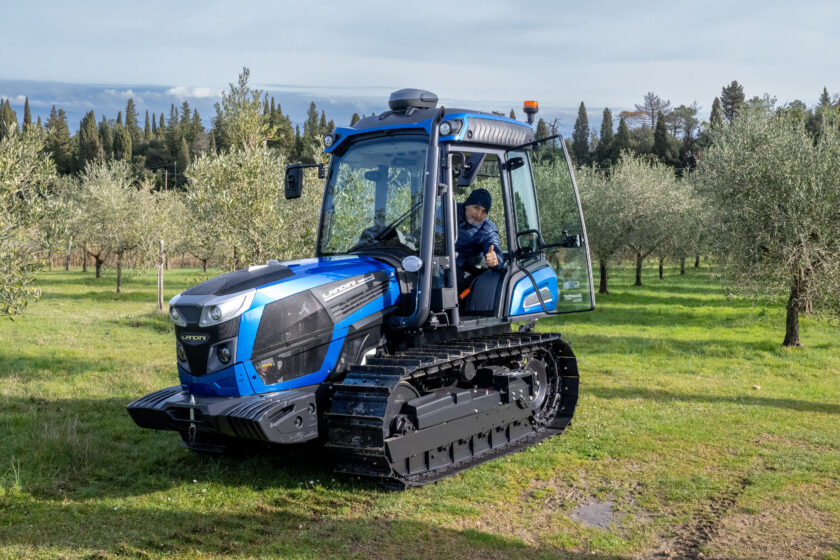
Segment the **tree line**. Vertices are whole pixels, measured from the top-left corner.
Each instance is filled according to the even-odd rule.
[[[211,128],[206,130],[198,111],[185,100],[180,107],[172,104],[168,115],[145,112],[142,120],[133,99],[128,99],[125,109],[112,118],[102,114],[98,121],[95,110],[89,111],[81,120],[75,134],[71,134],[67,116],[63,109],[54,105],[45,123],[39,117],[33,123],[28,98],[25,99],[23,120],[18,124],[18,116],[7,99],[0,103],[0,142],[15,129],[25,132],[39,130],[45,133],[44,150],[51,158],[59,175],[80,175],[90,163],[124,161],[130,165],[135,175],[151,182],[155,189],[178,188],[186,183],[186,170],[199,155],[224,153],[231,145],[231,136],[224,130],[225,112],[221,102],[216,104]],[[293,126],[292,120],[274,100],[266,95],[261,98],[261,118],[265,119],[272,131],[268,146],[279,153],[286,161],[314,162],[318,156],[321,138],[336,127],[311,101],[302,130],[300,125]]]
[[[649,92],[637,109],[637,127],[628,127],[629,113],[622,112],[617,133],[613,134],[609,109],[605,109],[600,137],[589,134],[583,102],[569,147],[575,162],[592,255],[599,272],[599,294],[609,294],[609,268],[629,259],[636,268],[635,285],[640,286],[643,259],[658,258],[660,279],[665,258],[677,259],[684,274],[688,258],[699,264],[700,255],[713,255],[717,270],[734,292],[787,297],[784,345],[799,346],[799,314],[818,313],[840,317],[840,100],[824,88],[817,105],[809,108],[799,101],[781,105],[768,95],[746,99],[741,85],[733,81],[714,99],[709,122],[696,123],[696,104],[669,111],[670,103]]]

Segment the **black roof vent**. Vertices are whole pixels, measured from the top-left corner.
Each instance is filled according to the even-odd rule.
[[[431,92],[423,90],[407,88],[396,91],[391,94],[389,100],[389,106],[392,111],[408,111],[412,109],[433,109],[437,106],[438,99],[437,95]]]

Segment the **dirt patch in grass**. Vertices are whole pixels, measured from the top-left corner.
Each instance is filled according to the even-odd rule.
[[[550,479],[534,480],[520,491],[517,499],[487,505],[476,519],[460,518],[452,525],[459,530],[477,530],[505,536],[530,546],[545,548],[552,535],[569,534],[568,543],[579,543],[561,546],[568,551],[588,549],[583,543],[595,532],[603,530],[621,539],[651,521],[650,513],[646,511],[636,501],[642,489],[632,476],[621,480],[599,476],[593,477],[585,471],[565,473]],[[574,513],[577,509],[588,504],[597,504],[610,502],[609,520],[604,527],[594,527]],[[631,464],[625,462],[620,468],[625,474],[634,472],[643,467],[635,463]]]
[[[717,535],[704,548],[702,558],[773,559],[816,559],[840,549],[840,518],[836,512],[819,511],[805,503],[772,503],[757,514],[735,514],[721,521]]]

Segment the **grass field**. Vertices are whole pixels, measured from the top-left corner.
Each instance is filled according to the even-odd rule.
[[[578,355],[582,379],[581,398],[574,425],[562,436],[520,453],[489,463],[432,486],[393,494],[369,484],[332,476],[323,455],[306,449],[283,454],[212,459],[180,449],[178,434],[138,429],[124,410],[129,400],[176,382],[173,333],[168,318],[154,312],[154,274],[134,274],[124,281],[124,294],[115,294],[113,272],[97,281],[91,273],[55,271],[38,276],[44,295],[21,319],[0,321],[0,558],[223,557],[334,558],[840,558],[840,330],[807,317],[801,324],[804,348],[783,349],[783,304],[727,299],[705,267],[682,276],[667,268],[665,281],[657,280],[652,268],[646,271],[644,288],[631,288],[630,269],[612,279],[612,295],[599,297],[596,312],[540,321],[539,329],[563,332]],[[167,299],[201,277],[197,270],[167,271]],[[592,504],[602,510],[593,524],[581,521]]]

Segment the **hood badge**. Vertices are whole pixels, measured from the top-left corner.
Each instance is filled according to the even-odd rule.
[[[199,345],[204,343],[209,340],[209,334],[198,334],[184,333],[179,336],[181,342],[191,345]]]
[[[374,279],[374,275],[370,274],[364,276],[361,278],[354,279],[329,290],[329,291],[321,293],[321,298],[325,303],[347,292],[370,282]]]

